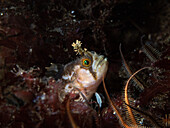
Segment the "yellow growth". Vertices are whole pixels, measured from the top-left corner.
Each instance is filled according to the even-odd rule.
[[[76,53],[76,56],[78,54],[83,55],[85,51],[86,52],[88,51],[86,50],[88,49],[84,48],[84,51],[81,47],[82,44],[81,41],[76,40],[76,43],[73,42],[72,47],[73,45],[73,48]]]

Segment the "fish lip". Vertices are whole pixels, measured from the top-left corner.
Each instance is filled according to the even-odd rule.
[[[95,54],[94,56],[93,54],[93,61],[92,68],[93,72],[97,72],[102,66],[104,69],[103,65],[104,67],[106,63],[107,66],[107,57],[106,59],[103,55],[99,55]]]
[[[101,57],[97,60],[99,61],[97,65],[98,68],[99,64],[101,67],[106,61],[107,63],[107,58],[104,58],[104,56],[99,56]]]

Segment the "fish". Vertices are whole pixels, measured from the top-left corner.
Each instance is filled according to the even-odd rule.
[[[35,100],[36,103],[40,98],[44,103],[43,99],[48,99],[49,102],[58,101],[58,99],[61,103],[65,100],[66,96],[80,96],[77,98],[73,100],[76,101],[89,101],[93,95],[96,91],[99,85],[102,81],[102,78],[106,75],[108,68],[108,63],[107,58],[106,58],[102,55],[100,55],[93,51],[87,51],[87,49],[86,48],[82,49],[81,46],[81,42],[77,40],[75,45],[75,43],[72,44],[73,48],[74,46],[74,51],[81,55],[76,59],[67,64],[63,66],[57,66],[57,64],[53,64],[52,62],[50,67],[46,67],[44,68],[48,71],[46,73],[46,77],[38,79],[44,84],[48,84],[47,85],[42,91],[41,96],[38,96]],[[13,71],[17,76],[21,76],[25,79],[29,81],[31,77],[30,77],[34,69],[30,69],[30,71],[26,71],[22,70],[18,65],[18,72],[17,70]],[[61,72],[58,67],[62,68]]]
[[[75,100],[77,101],[86,101],[90,100],[93,95],[96,91],[99,85],[102,81],[102,78],[105,77],[106,74],[108,69],[108,63],[107,58],[106,58],[102,55],[100,55],[93,51],[83,51],[83,55],[75,60],[69,63],[64,66],[64,70],[61,78],[61,82],[59,83],[62,83],[58,92],[58,96],[60,101],[62,102],[69,93],[78,94],[79,94],[79,98]]]

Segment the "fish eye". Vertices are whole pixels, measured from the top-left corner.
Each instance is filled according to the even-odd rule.
[[[88,58],[84,58],[86,59],[82,59],[82,65],[86,67],[89,67],[91,64],[91,60]]]

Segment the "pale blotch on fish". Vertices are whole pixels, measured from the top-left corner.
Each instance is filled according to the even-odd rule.
[[[103,76],[105,76],[108,68],[108,62],[106,57],[105,59],[103,55],[98,55],[96,52],[92,51],[91,52],[86,49],[83,50],[81,47],[81,43],[82,44],[80,41],[76,40],[76,43],[73,43],[72,45],[74,49],[75,52],[77,52],[77,54],[80,54],[80,57],[73,61],[65,65],[63,74],[61,80],[62,86],[59,90],[58,95],[59,93],[59,98],[61,102],[64,100],[66,95],[70,93],[74,93],[79,94],[79,98],[76,100],[81,101],[85,101],[84,96],[88,101],[96,91],[98,87],[102,80]],[[80,93],[81,91],[81,95]]]

